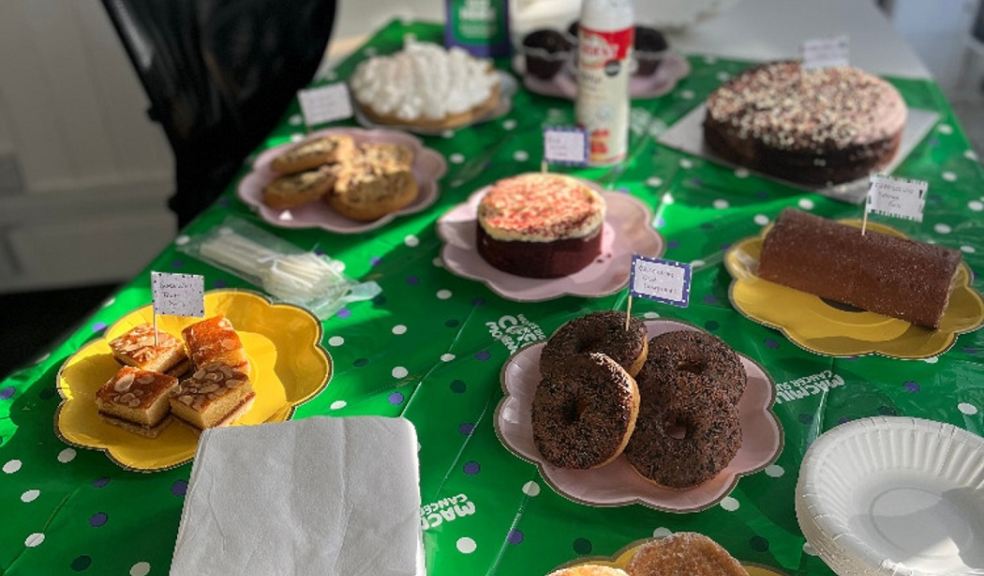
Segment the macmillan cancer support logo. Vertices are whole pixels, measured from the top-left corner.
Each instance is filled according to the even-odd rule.
[[[420,508],[420,516],[421,526],[423,530],[437,527],[444,523],[449,523],[461,518],[475,514],[476,508],[474,503],[464,493],[428,504]]]
[[[535,323],[529,320],[522,314],[516,315],[506,315],[501,317],[496,321],[485,322],[492,338],[503,344],[508,350],[510,354],[525,346],[545,339],[545,335],[542,329]]]
[[[844,385],[845,381],[842,377],[829,370],[824,370],[822,372],[782,382],[776,385],[776,404],[781,404],[816,395]]]

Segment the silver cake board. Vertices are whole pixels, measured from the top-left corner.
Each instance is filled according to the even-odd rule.
[[[703,135],[703,123],[706,105],[701,104],[678,121],[658,138],[659,142],[673,148],[734,168],[740,167],[715,154],[705,143]],[[909,108],[899,148],[892,160],[881,172],[891,173],[919,143],[929,132],[938,120],[940,114],[927,110]],[[836,185],[811,185],[791,182],[769,175],[751,171],[759,175],[794,187],[813,192],[844,202],[859,204],[864,201],[868,187],[868,177]]]

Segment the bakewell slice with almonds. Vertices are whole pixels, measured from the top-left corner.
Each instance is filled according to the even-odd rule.
[[[117,374],[97,390],[95,403],[101,417],[109,423],[148,437],[156,437],[169,422],[169,400],[178,387],[178,378],[156,372],[125,366],[120,369]]]
[[[156,346],[153,326],[149,324],[143,324],[135,327],[109,342],[114,358],[122,364],[156,372],[169,372],[187,360],[183,344],[176,338],[164,331],[158,331]]]
[[[170,401],[171,410],[177,418],[197,429],[203,429],[229,425],[249,409],[255,397],[247,370],[242,368],[235,368],[219,362],[212,362],[201,367],[189,378],[183,381]]]

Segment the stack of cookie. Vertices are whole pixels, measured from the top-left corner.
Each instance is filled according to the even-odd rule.
[[[294,146],[273,160],[270,167],[278,176],[263,189],[263,204],[278,210],[285,210],[322,200],[326,202],[338,213],[353,220],[371,221],[401,209],[412,203],[418,197],[418,187],[412,171],[414,152],[406,146],[382,143],[356,143],[350,135],[334,134],[311,139]]]

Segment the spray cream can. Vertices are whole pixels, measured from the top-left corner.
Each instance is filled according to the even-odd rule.
[[[630,105],[629,90],[631,56],[634,36],[634,13],[632,0],[583,0],[578,35],[578,87],[575,105],[577,122],[589,133],[589,165],[607,165],[619,163],[627,156]]]

